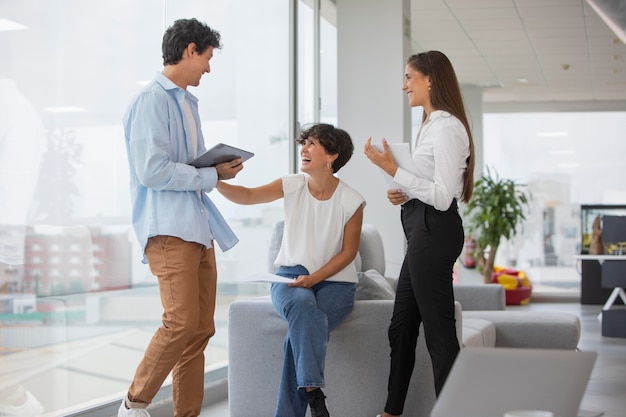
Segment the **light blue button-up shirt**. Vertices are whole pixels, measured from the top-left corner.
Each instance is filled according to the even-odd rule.
[[[211,248],[211,242],[214,238],[224,252],[232,247],[239,241],[206,193],[215,187],[218,178],[216,168],[196,168],[187,164],[206,151],[199,118],[197,99],[193,94],[179,87],[159,72],[153,81],[138,93],[132,101],[123,118],[126,146],[130,172],[130,188],[133,211],[132,216],[133,225],[143,253],[149,237],[160,235],[174,236],[190,242],[197,242]],[[195,149],[183,109],[183,101],[188,100],[196,125],[198,141]]]

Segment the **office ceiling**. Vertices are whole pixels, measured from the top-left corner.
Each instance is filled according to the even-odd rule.
[[[409,0],[411,9],[410,26],[412,52],[437,49],[447,54],[454,64],[461,83],[484,87],[483,108],[485,112],[528,111],[553,111],[626,110],[626,47],[585,0]],[[13,61],[13,69],[27,95],[35,98],[52,85],[80,85],[81,89],[58,87],[53,90],[57,103],[36,103],[40,107],[70,104],[88,108],[95,113],[105,115],[111,112],[109,102],[103,99],[123,91],[132,91],[137,85],[119,84],[152,77],[151,63],[160,64],[152,44],[146,41],[161,37],[162,8],[145,6],[152,0],[133,1],[113,0],[97,7],[78,1],[73,2],[78,17],[67,18],[58,13],[65,0],[48,1],[34,0],[1,0],[0,5],[0,18],[9,18],[29,27],[29,31],[0,32],[0,51],[4,45],[11,46],[7,56],[20,57]],[[109,45],[124,44],[125,48],[110,47],[97,53],[91,51],[93,39],[110,38]],[[113,86],[102,82],[93,83],[94,74],[108,67],[107,80],[115,80]],[[135,30],[137,20],[148,36],[125,38],[124,34]],[[626,15],[626,0],[593,0],[597,2],[611,2],[621,6],[623,23]],[[127,13],[120,15],[118,5],[126,4]],[[194,4],[193,10],[202,15],[204,8]],[[46,63],[44,71],[39,71],[42,62]],[[28,13],[36,8],[40,13]],[[23,51],[38,50],[36,54]],[[220,83],[227,89],[229,83]]]
[[[487,112],[526,111],[578,111],[601,110],[605,111],[626,110],[626,46],[585,0],[411,0],[410,34],[412,53],[434,49],[442,51],[451,59],[461,83],[484,87],[483,108]],[[621,11],[621,23],[626,15],[626,0],[596,0],[615,4]]]

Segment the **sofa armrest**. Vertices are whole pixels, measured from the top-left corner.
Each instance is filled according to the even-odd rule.
[[[506,304],[504,287],[499,284],[455,284],[453,287],[456,301],[460,302],[463,311],[480,310],[505,310]]]

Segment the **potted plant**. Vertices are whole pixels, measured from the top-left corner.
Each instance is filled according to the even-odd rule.
[[[502,238],[509,239],[515,235],[517,226],[525,219],[524,209],[528,206],[528,197],[520,184],[512,180],[500,178],[495,171],[493,176],[488,168],[486,174],[476,181],[473,194],[466,207],[464,216],[468,225],[468,232],[476,241],[476,248],[474,252],[477,262],[477,268],[482,274],[484,283],[491,283],[496,254]]]

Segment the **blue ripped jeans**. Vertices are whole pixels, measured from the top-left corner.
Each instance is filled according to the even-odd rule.
[[[284,360],[278,395],[277,407],[275,417],[304,417],[307,409],[306,387],[324,387],[324,367],[326,351],[330,332],[337,327],[353,308],[355,297],[355,283],[322,281],[311,288],[291,287],[286,284],[274,283],[271,287],[271,299],[276,310],[288,323],[288,329],[284,343]],[[281,266],[276,274],[285,277],[296,278],[300,275],[309,275],[308,269],[300,265],[289,267]]]

